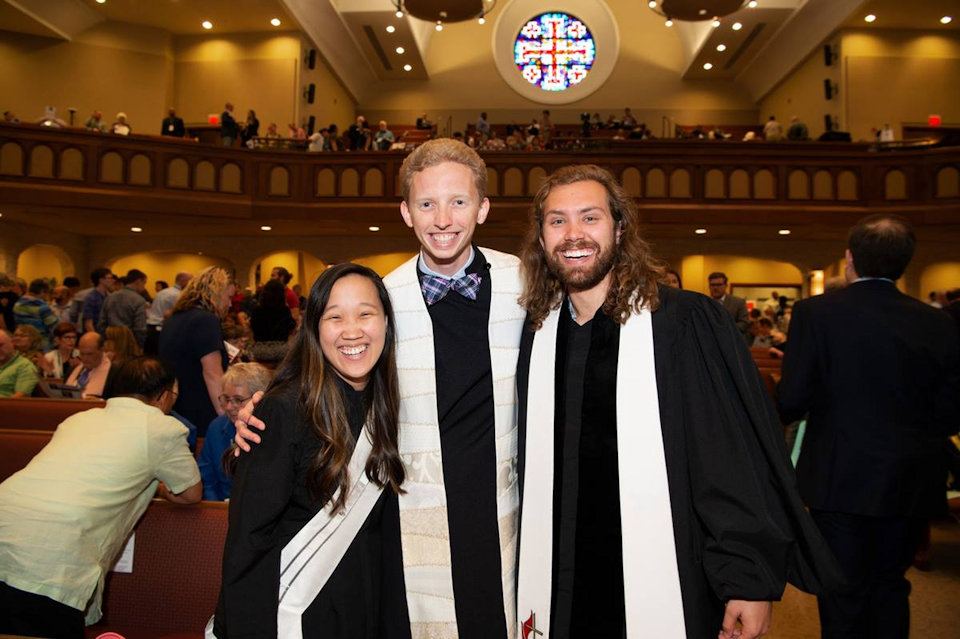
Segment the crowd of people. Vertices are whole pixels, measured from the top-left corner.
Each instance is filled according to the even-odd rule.
[[[889,215],[867,217],[850,230],[845,290],[793,303],[772,293],[754,321],[722,271],[708,275],[709,297],[683,290],[680,276],[655,257],[642,236],[637,206],[609,172],[593,164],[560,167],[537,190],[519,258],[473,244],[474,231],[490,214],[484,161],[459,140],[437,139],[419,146],[402,164],[400,215],[420,243],[419,254],[382,279],[366,267],[345,262],[325,270],[303,298],[290,287],[291,273],[277,266],[259,293],[238,293],[224,268],[179,274],[148,303],[144,272],[93,270],[89,288],[61,296],[56,314],[42,279],[25,290],[4,278],[0,301],[13,297],[11,322],[0,334],[0,390],[10,386],[7,372],[30,368],[35,380],[44,351],[87,394],[108,397],[106,408],[71,416],[29,466],[0,485],[0,632],[78,637],[98,617],[103,573],[155,489],[171,501],[230,498],[221,592],[207,636],[479,637],[685,636],[754,639],[770,629],[772,604],[790,582],[819,596],[824,636],[905,636],[905,557],[915,548],[915,527],[944,496],[943,441],[957,431],[960,393],[960,332],[945,312],[902,295],[894,285],[911,258],[915,241],[908,221]],[[810,415],[798,493],[776,409],[755,370],[747,345],[773,346],[766,321],[788,336],[778,408],[784,420]],[[97,534],[81,536],[61,522],[89,507]],[[276,366],[263,366],[246,339],[285,350]],[[205,439],[199,467],[191,459],[186,421]],[[845,333],[821,321],[827,312],[858,318]],[[51,560],[81,555],[51,579]],[[91,445],[105,461],[95,470],[84,453]],[[57,553],[44,552],[36,538],[58,540]],[[110,491],[118,477],[134,477],[122,492]],[[910,325],[923,325],[922,336],[902,337]],[[83,442],[82,429],[103,429]]]

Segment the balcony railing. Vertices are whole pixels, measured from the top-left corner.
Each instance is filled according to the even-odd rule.
[[[0,125],[0,201],[25,205],[89,207],[178,213],[222,217],[247,217],[280,213],[293,207],[321,212],[358,206],[395,206],[400,190],[398,172],[405,155],[400,152],[335,153],[225,148],[165,137],[104,135],[75,129],[54,129],[31,125]],[[960,214],[960,148],[928,148],[885,151],[869,145],[819,142],[789,143],[655,140],[614,144],[609,149],[554,152],[485,152],[490,196],[501,202],[497,207],[521,210],[546,176],[559,167],[573,163],[595,163],[610,169],[644,209],[663,211],[729,205],[744,210],[860,210],[868,207],[904,211],[935,210]]]

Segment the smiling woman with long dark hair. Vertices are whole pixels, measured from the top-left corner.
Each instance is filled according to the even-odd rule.
[[[212,629],[217,638],[292,636],[293,628],[301,628],[304,637],[409,637],[400,549],[398,498],[405,472],[397,447],[398,386],[394,349],[394,327],[390,300],[380,278],[367,267],[348,263],[331,267],[313,284],[301,329],[255,413],[276,427],[264,432],[261,443],[239,460],[232,490],[220,602]]]

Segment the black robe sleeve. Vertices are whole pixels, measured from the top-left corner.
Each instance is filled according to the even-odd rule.
[[[280,554],[283,546],[281,520],[288,509],[297,479],[298,443],[297,433],[299,426],[295,401],[285,401],[283,396],[267,395],[257,407],[256,415],[270,426],[260,433],[262,440],[251,452],[240,457],[234,479],[229,510],[229,527],[224,549],[221,596],[217,617],[217,635],[223,639],[276,637],[279,581]]]
[[[699,565],[716,599],[779,600],[787,580],[807,592],[820,592],[838,582],[840,573],[829,549],[799,498],[779,420],[752,358],[729,313],[707,297],[694,293],[661,289],[662,307],[653,315],[658,386],[679,556],[685,546],[693,552],[692,562]],[[695,565],[686,569],[688,579],[698,570]],[[679,460],[675,451],[685,452]]]

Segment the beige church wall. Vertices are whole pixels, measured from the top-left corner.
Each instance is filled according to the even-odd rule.
[[[351,258],[350,261],[366,266],[374,271],[383,278],[396,268],[404,263],[412,257],[417,254],[415,250],[410,252],[399,252],[376,255],[368,255]]]
[[[249,109],[254,109],[260,122],[261,133],[265,132],[268,122],[277,122],[282,135],[286,133],[286,125],[298,119],[299,96],[298,91],[301,60],[301,39],[298,33],[249,33],[215,36],[198,35],[178,36],[173,39],[175,65],[174,78],[174,97],[185,122],[205,122],[209,114],[220,114],[228,101],[235,106],[234,117],[243,122]]]
[[[196,274],[211,266],[219,266],[231,272],[234,268],[231,262],[227,259],[204,254],[178,252],[172,251],[145,251],[121,257],[105,265],[122,278],[130,269],[138,269],[148,275],[147,289],[152,295],[154,290],[154,283],[158,280],[163,280],[172,285],[178,272],[184,271]]]
[[[927,295],[930,291],[943,291],[960,288],[960,262],[954,261],[950,262],[939,262],[927,265],[923,270],[920,276],[920,292]]]
[[[251,266],[250,276],[249,280],[253,286],[256,281],[255,270],[259,265],[260,269],[260,277],[259,284],[263,284],[269,280],[271,272],[273,268],[282,267],[288,270],[292,276],[288,286],[292,286],[296,284],[302,284],[303,277],[301,271],[301,255],[300,251],[294,250],[283,250],[279,251],[275,251],[265,255],[258,261]]]
[[[48,244],[37,244],[24,249],[17,258],[17,276],[29,282],[36,278],[53,279],[58,284],[62,283],[64,277],[74,274],[73,262],[62,248]]]
[[[301,70],[300,77],[300,118],[303,125],[310,116],[315,116],[316,131],[333,123],[343,130],[356,119],[356,100],[344,87],[323,57],[317,51],[315,68],[311,70],[304,60],[313,46],[305,36],[301,40],[302,52],[299,62]],[[315,84],[315,100],[313,104],[309,104],[302,94],[303,90],[311,84]]]
[[[799,286],[803,284],[803,274],[795,265],[779,261],[732,255],[688,255],[683,258],[679,268],[685,289],[708,294],[707,277],[711,272],[724,272],[731,284],[791,284]]]
[[[631,0],[608,0],[607,4],[620,24],[620,52],[613,73],[604,85],[591,95],[570,104],[548,106],[555,123],[577,123],[581,112],[600,112],[604,120],[611,113],[620,115],[627,106],[659,136],[662,115],[671,116],[679,123],[751,124],[757,120],[756,105],[745,92],[726,80],[686,81],[680,77],[684,67],[684,57],[679,37],[642,3]],[[443,125],[450,116],[455,130],[462,130],[465,124],[475,122],[480,111],[486,111],[490,122],[527,122],[534,117],[539,118],[544,105],[520,96],[509,87],[496,70],[491,46],[494,17],[482,26],[473,21],[445,25],[444,30],[432,36],[425,57],[430,80],[421,82],[383,82],[372,95],[361,97],[357,110],[371,120],[386,118],[388,122],[411,123],[424,111]],[[632,37],[627,27],[645,32],[643,38]]]
[[[69,122],[68,107],[76,108],[75,125],[82,126],[94,109],[102,109],[104,122],[109,126],[119,111],[125,111],[134,133],[159,133],[160,121],[172,96],[170,89],[173,73],[169,35],[163,30],[135,25],[107,22],[88,29],[71,42],[0,30],[0,92],[4,97],[4,110],[11,109],[24,121],[41,120],[46,105],[57,106],[58,116]]]
[[[301,264],[300,283],[302,287],[302,295],[307,296],[315,280],[326,270],[327,266],[322,260],[309,253],[300,252]]]
[[[807,125],[811,139],[817,139],[825,130],[824,115],[830,114],[833,119],[840,118],[839,130],[847,130],[848,123],[843,118],[842,101],[844,92],[840,91],[829,101],[825,99],[824,80],[829,79],[836,86],[840,81],[840,64],[837,59],[829,68],[824,63],[822,48],[818,48],[788,75],[769,93],[759,103],[758,124],[765,123],[772,114],[782,124],[785,135],[792,116],[796,116]]]
[[[960,76],[960,35],[953,32],[936,33],[887,30],[853,30],[843,34],[841,46],[844,66],[846,96],[845,100],[846,116],[855,139],[872,137],[871,130],[889,122],[899,139],[903,123],[925,124],[930,114],[940,114],[945,123],[960,123],[960,93],[957,89],[957,80]]]

